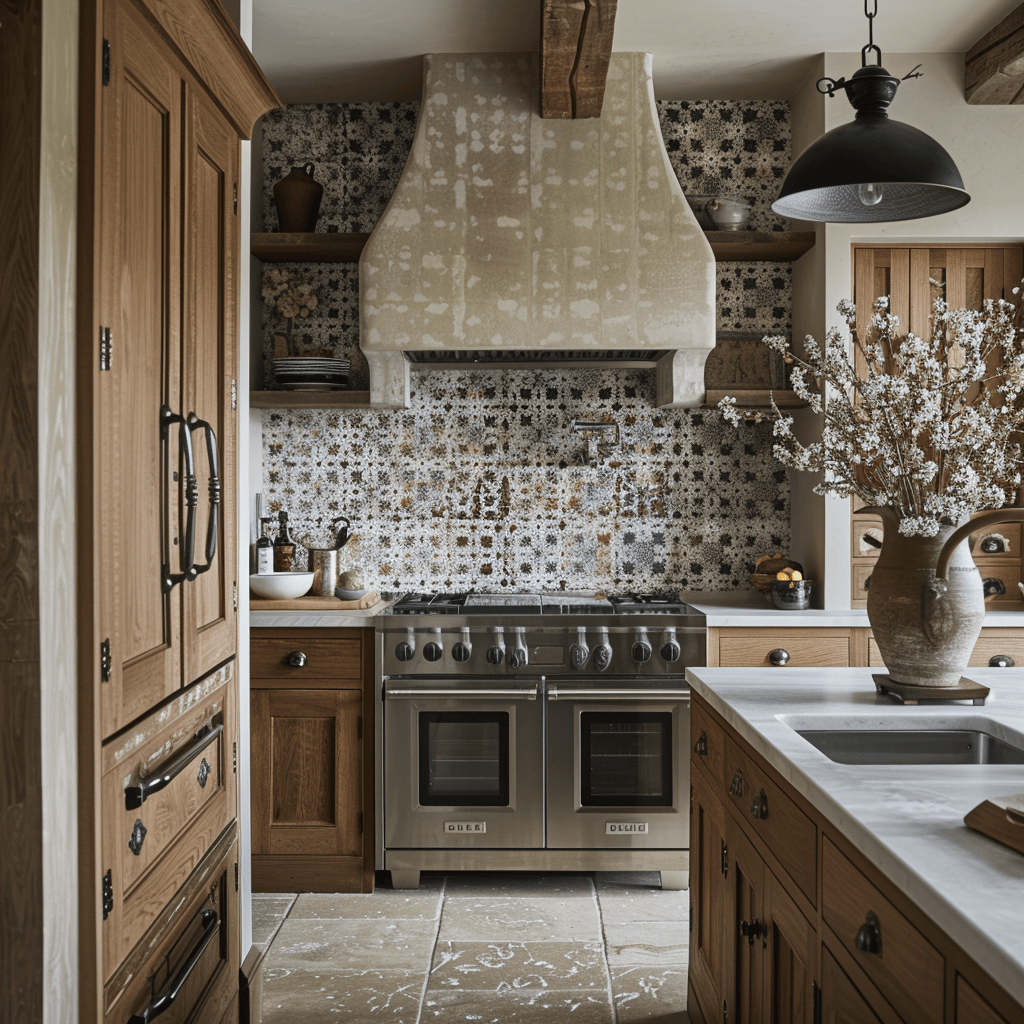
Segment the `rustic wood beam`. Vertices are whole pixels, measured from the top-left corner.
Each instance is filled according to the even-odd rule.
[[[541,38],[541,117],[546,118],[590,118],[600,116],[611,53],[617,0],[543,0]]]
[[[973,105],[1024,104],[1024,2],[966,51],[965,61],[965,96],[968,103]]]

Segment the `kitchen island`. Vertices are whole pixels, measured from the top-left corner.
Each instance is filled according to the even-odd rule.
[[[959,704],[905,707],[877,695],[868,668],[793,668],[784,673],[746,668],[691,668],[687,673],[693,695],[694,820],[691,855],[694,900],[690,971],[707,1020],[717,1020],[744,969],[745,941],[713,936],[723,963],[710,965],[717,978],[701,976],[704,882],[726,866],[726,846],[739,858],[723,890],[726,896],[751,878],[751,855],[742,852],[748,838],[765,863],[764,891],[778,892],[773,907],[785,896],[807,935],[801,935],[804,978],[828,1008],[830,977],[843,979],[865,998],[865,1019],[969,1022],[968,1008],[990,1003],[979,1020],[1024,1020],[1024,935],[1020,914],[1024,892],[1024,855],[965,826],[964,816],[984,800],[1024,791],[1024,764],[876,765],[836,763],[797,733],[796,729],[976,728],[1024,746],[1024,670],[977,669],[970,675],[993,689],[985,706]],[[736,912],[747,935],[773,915],[737,898]],[[878,951],[875,946],[865,910],[882,919]],[[722,850],[706,840],[710,824],[723,831]],[[762,818],[752,775],[769,801]],[[787,827],[773,850],[772,830]],[[866,894],[864,908],[852,908],[859,894]]]

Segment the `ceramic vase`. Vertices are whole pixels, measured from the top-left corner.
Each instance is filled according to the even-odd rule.
[[[892,681],[908,685],[946,687],[959,685],[983,626],[985,611],[982,579],[968,548],[968,536],[983,528],[1001,522],[1024,520],[1024,509],[999,510],[983,514],[960,526],[943,526],[935,537],[904,536],[899,533],[899,517],[892,508],[869,508],[860,510],[880,515],[884,526],[883,542],[868,588],[867,612],[873,635]]]
[[[274,186],[273,190],[279,218],[279,231],[284,232],[314,232],[318,218],[324,187],[313,179],[314,163],[308,163],[300,167],[293,167],[289,173]]]

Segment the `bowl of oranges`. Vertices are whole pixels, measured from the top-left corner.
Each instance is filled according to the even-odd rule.
[[[754,572],[750,574],[749,579],[752,585],[763,595],[769,604],[774,604],[772,593],[773,584],[777,582],[781,572],[790,573],[795,572],[799,573],[798,580],[803,579],[803,566],[795,560],[776,552],[772,555],[766,555],[757,559]]]

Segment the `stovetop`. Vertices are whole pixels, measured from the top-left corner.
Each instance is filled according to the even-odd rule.
[[[404,596],[387,611],[393,615],[439,615],[466,616],[512,614],[516,616],[527,615],[561,616],[590,615],[620,616],[662,614],[676,616],[700,614],[674,596],[641,594],[603,595],[591,592],[551,592],[506,594],[469,591],[462,593],[415,593]]]

